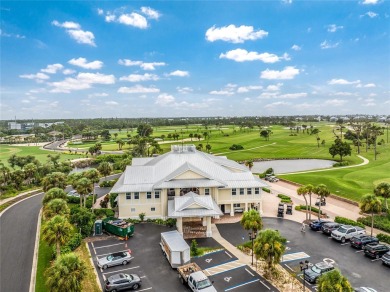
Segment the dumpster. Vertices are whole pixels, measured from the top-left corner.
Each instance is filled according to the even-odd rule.
[[[94,236],[97,236],[102,235],[102,220],[96,220],[94,224]]]
[[[103,219],[103,229],[108,232],[115,235],[122,237],[129,237],[133,235],[134,231],[134,225],[125,221],[124,220],[113,217],[106,217],[108,218]]]

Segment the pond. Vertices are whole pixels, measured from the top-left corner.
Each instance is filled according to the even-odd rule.
[[[294,172],[318,169],[331,168],[335,162],[330,160],[310,159],[293,159],[291,160],[275,160],[255,162],[253,163],[252,172],[255,173],[261,173],[269,168],[273,168],[276,174],[280,174]]]

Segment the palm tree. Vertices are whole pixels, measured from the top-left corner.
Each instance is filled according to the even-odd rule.
[[[320,139],[319,136],[320,130],[316,128],[312,130],[311,135],[313,134],[316,135],[317,145],[319,149],[319,143]]]
[[[286,248],[284,244],[288,241],[283,237],[280,234],[277,230],[266,229],[261,231],[260,232],[255,240],[254,247],[254,252],[256,255],[256,257],[259,257],[265,260],[268,266],[268,268],[266,272],[266,276],[269,277],[274,270],[275,265],[279,264],[281,260],[283,254]]]
[[[320,184],[314,188],[313,192],[318,195],[319,199],[319,207],[318,218],[320,221],[321,209],[321,203],[324,198],[329,196],[330,194],[330,192],[326,185],[322,184]]]
[[[100,182],[100,174],[98,170],[94,168],[92,168],[85,172],[84,173],[84,177],[88,178],[91,182],[92,186],[92,192],[95,199],[95,184]]]
[[[42,229],[43,239],[49,244],[56,244],[56,250],[57,258],[60,254],[60,250],[62,244],[63,245],[67,242],[71,235],[73,231],[73,226],[69,222],[64,216],[56,215],[51,219],[44,224]]]
[[[383,135],[384,133],[383,129],[381,127],[374,125],[372,125],[370,130],[372,134],[372,136],[374,147],[374,158],[376,161],[377,157],[377,137]]]
[[[28,183],[29,184],[31,183],[32,179],[36,173],[37,171],[37,166],[33,163],[28,163],[23,167],[23,171],[25,172]]]
[[[77,191],[80,195],[80,208],[84,204],[84,208],[86,205],[86,196],[92,192],[93,190],[92,184],[91,180],[85,177],[84,177],[77,181],[76,188]],[[84,200],[84,203],[83,202]]]
[[[300,197],[302,195],[305,201],[306,207],[306,220],[308,220],[308,203],[306,195],[307,193],[306,194],[306,189],[304,185],[300,187],[297,189],[297,193]]]
[[[49,202],[54,199],[61,199],[65,200],[67,199],[67,195],[64,190],[63,190],[59,188],[53,188],[51,189],[45,193],[42,203],[45,205]]]
[[[246,211],[244,212],[240,222],[244,229],[247,230],[252,230],[252,232],[256,232],[261,229],[262,229],[263,224],[262,223],[262,219],[259,214],[259,212],[254,209],[250,209],[252,210]]]
[[[102,175],[106,178],[109,174],[110,175],[113,169],[110,163],[106,161],[102,161],[104,162],[100,163],[97,169],[100,173]]]
[[[68,206],[66,201],[62,199],[53,199],[44,206],[43,211],[43,212],[45,219],[50,219],[55,216],[58,215],[64,216],[66,217],[70,214],[70,210]]]
[[[246,165],[249,169],[250,171],[252,169],[253,165],[254,164],[252,160],[249,160],[245,161],[245,167]]]
[[[377,196],[380,196],[384,198],[385,202],[386,209],[389,210],[388,205],[387,199],[390,198],[390,184],[385,182],[383,182],[376,186],[374,190],[374,194]]]
[[[320,276],[317,283],[318,292],[350,292],[354,291],[350,283],[347,278],[342,275],[339,270],[333,270]]]
[[[64,173],[58,172],[53,172],[44,177],[42,181],[42,186],[44,191],[47,191],[52,188],[57,187],[63,189],[65,189],[66,185],[66,176]]]
[[[87,273],[87,268],[84,262],[74,253],[68,253],[58,257],[54,263],[45,273],[46,281],[46,285],[50,291],[60,292],[75,291],[81,291],[82,289],[81,284],[82,280],[86,277]]]
[[[377,213],[381,211],[382,203],[380,199],[373,194],[368,194],[363,196],[361,200],[359,205],[360,209],[363,213],[371,213],[371,236],[373,235],[374,215],[374,213]]]
[[[205,148],[206,148],[207,152],[209,153],[212,147],[210,144],[207,144]]]

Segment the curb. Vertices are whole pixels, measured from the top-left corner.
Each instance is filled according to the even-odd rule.
[[[36,237],[34,251],[32,267],[31,273],[30,284],[29,292],[34,292],[35,290],[36,281],[36,277],[38,258],[39,245],[40,235],[41,220],[42,210],[44,208],[41,208],[39,213],[37,225]]]
[[[90,256],[90,261],[96,278],[96,281],[99,287],[101,287],[100,280],[96,269],[94,264],[93,259],[88,243],[84,241],[85,244],[87,248],[88,252]],[[34,291],[29,291],[32,292]]]
[[[25,201],[26,200],[41,194],[44,192],[40,192],[37,194],[35,194],[27,197],[21,200],[16,202],[13,204],[9,206],[0,213],[0,217],[9,209],[14,206],[21,202]]]

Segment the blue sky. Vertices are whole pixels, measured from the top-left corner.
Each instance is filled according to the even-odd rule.
[[[1,1],[1,119],[62,118],[217,116],[252,116],[322,114],[390,114],[390,2],[381,0],[338,1],[285,1],[74,1]]]

